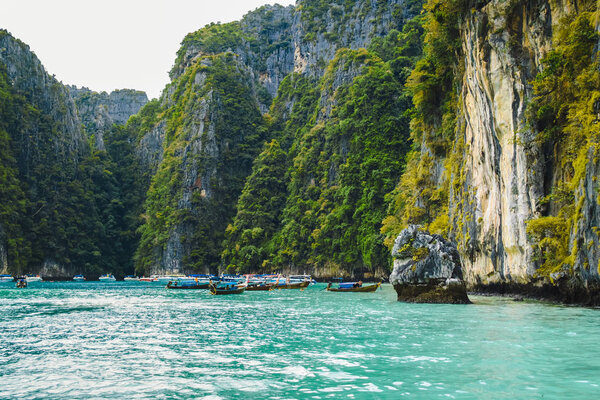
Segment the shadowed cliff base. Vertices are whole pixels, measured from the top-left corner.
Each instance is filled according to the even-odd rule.
[[[539,300],[545,300],[567,304],[594,307],[600,307],[600,282],[594,281],[588,281],[585,286],[582,282],[569,279],[563,279],[553,284],[541,279],[538,279],[526,284],[504,282],[484,284],[477,284],[468,286],[469,293],[478,294],[489,294],[507,296],[516,296]]]
[[[418,303],[462,304],[471,304],[464,286],[463,282],[458,282],[447,284],[439,284],[432,280],[428,283],[424,284],[393,284],[398,296],[398,301]]]

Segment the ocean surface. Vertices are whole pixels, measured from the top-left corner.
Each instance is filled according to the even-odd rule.
[[[144,283],[46,282],[30,284],[28,289],[14,289],[14,283],[0,284],[0,399],[330,399],[600,399],[600,310],[570,307],[492,297],[472,297],[474,305],[425,305],[397,303],[392,286],[385,285],[375,293],[327,293],[321,283],[302,291],[247,292],[241,295],[211,296],[208,291],[171,291],[160,285]]]

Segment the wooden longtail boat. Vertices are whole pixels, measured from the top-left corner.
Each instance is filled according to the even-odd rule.
[[[327,287],[326,289],[327,291],[338,292],[374,292],[380,287],[381,283],[381,282],[372,285],[355,287],[341,288],[333,288],[331,287],[332,283],[330,282]]]
[[[189,283],[187,282],[181,283],[177,281],[169,281],[166,287],[168,289],[209,289],[209,283],[207,282],[199,282]]]
[[[249,284],[246,289],[246,291],[268,291],[273,290],[274,286],[274,284]]]
[[[303,290],[310,285],[310,281],[305,281],[303,282],[293,283],[289,283],[281,285],[277,284],[274,287],[274,289],[299,289]]]
[[[210,294],[217,295],[238,294],[242,293],[246,290],[247,286],[246,284],[240,285],[234,285],[230,286],[220,287],[218,283],[216,284],[210,281],[209,286]]]

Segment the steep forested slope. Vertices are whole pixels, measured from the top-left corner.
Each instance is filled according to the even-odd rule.
[[[240,199],[238,216],[229,232],[239,240],[228,239],[223,256],[224,266],[244,270],[304,269],[321,275],[342,274],[385,274],[389,260],[379,228],[386,211],[385,196],[395,185],[402,170],[404,156],[408,149],[408,118],[406,112],[410,107],[410,97],[403,93],[404,80],[420,51],[420,28],[417,22],[407,25],[403,33],[393,30],[384,38],[373,43],[372,50],[339,50],[316,89],[305,84],[301,76],[289,76],[290,82],[285,82],[272,108],[271,135],[287,144],[288,156],[286,165],[286,202],[279,208],[273,208],[274,215],[281,213],[281,217],[264,227],[258,222],[243,228],[237,225],[252,213],[252,206],[263,201],[261,196]],[[280,115],[282,104],[300,95],[299,106],[288,115]],[[262,163],[256,164],[253,172],[268,177]],[[283,181],[282,170],[274,169],[270,179]],[[290,129],[299,116],[302,123],[295,132]],[[253,181],[248,181],[245,191],[253,192]],[[308,104],[310,112],[306,113],[302,101]],[[297,92],[297,88],[304,88],[305,92]],[[285,125],[276,119],[289,121]],[[265,231],[257,235],[257,228]]]
[[[146,204],[141,244],[136,255],[137,270],[144,273],[171,270],[204,271],[228,267],[234,270],[312,269],[325,265],[330,270],[366,272],[386,268],[388,257],[378,230],[385,208],[384,197],[400,174],[408,136],[408,119],[402,115],[411,103],[401,89],[411,64],[420,51],[418,23],[402,35],[398,30],[419,11],[419,2],[329,1],[300,1],[296,7],[266,6],[248,14],[242,21],[226,24],[212,24],[185,37],[171,73],[172,83],[165,89],[150,124],[139,131],[141,154],[160,154]],[[270,199],[264,183],[269,181],[274,198]],[[263,143],[276,139],[258,156]],[[284,163],[275,168],[272,157]],[[363,49],[373,43],[371,51]]]
[[[130,189],[120,185],[115,174],[119,169],[106,151],[97,149],[90,143],[80,121],[77,109],[67,88],[46,73],[40,62],[27,46],[4,31],[0,31],[0,95],[2,99],[0,107],[1,173],[0,195],[1,199],[0,226],[0,269],[13,273],[40,272],[46,276],[67,277],[78,271],[96,275],[108,270],[119,273],[128,265],[122,261],[131,250],[122,248],[124,205],[121,200],[123,193]]]

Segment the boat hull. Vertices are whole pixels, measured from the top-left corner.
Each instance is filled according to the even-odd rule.
[[[258,285],[254,286],[249,286],[245,289],[248,291],[268,291],[273,290],[274,286],[275,285]]]
[[[209,284],[207,283],[202,283],[195,285],[179,285],[175,283],[169,282],[166,287],[168,289],[187,289],[192,290],[205,289],[209,289]]]
[[[277,290],[284,289],[300,289],[302,290],[309,286],[310,282],[311,281],[303,281],[305,282],[294,283],[274,286],[274,289],[279,289]]]
[[[327,287],[326,291],[337,292],[374,292],[380,287],[381,283],[377,283],[377,284],[366,286],[361,287],[343,288],[333,288],[329,286]]]
[[[231,288],[218,288],[216,284],[210,283],[209,286],[210,293],[214,295],[223,295],[236,294],[240,294],[244,292],[246,290],[246,286]]]

